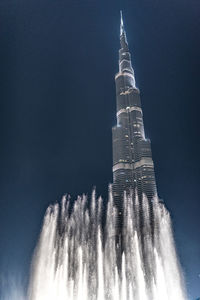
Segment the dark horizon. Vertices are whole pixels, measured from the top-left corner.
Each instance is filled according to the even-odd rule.
[[[127,34],[136,80],[136,86],[140,89],[146,135],[151,139],[158,193],[171,213],[178,253],[185,276],[190,299],[197,299],[200,294],[200,221],[199,214],[200,206],[198,190],[200,164],[198,159],[200,147],[199,138],[198,113],[199,105],[198,96],[199,62],[198,7],[197,1],[180,0],[164,2],[137,1],[133,3],[127,0],[123,4],[119,1],[102,2],[92,1],[57,1],[38,0],[1,2],[0,23],[1,108],[0,125],[1,134],[0,165],[1,172],[0,191],[0,278],[19,273],[26,287],[32,254],[38,238],[45,210],[49,204],[60,200],[63,194],[68,193],[74,197],[79,194],[86,193],[91,194],[93,186],[97,186],[97,193],[106,197],[108,185],[112,180],[112,145],[111,128],[116,122],[115,91],[114,76],[117,72],[119,41],[119,10],[123,10]]]

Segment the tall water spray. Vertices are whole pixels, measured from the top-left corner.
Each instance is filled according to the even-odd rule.
[[[47,209],[38,245],[35,251],[32,267],[28,296],[28,300],[162,300],[186,300],[184,286],[175,249],[169,213],[161,202],[156,197],[150,204],[144,195],[141,203],[137,197],[124,195],[123,221],[122,235],[123,247],[117,243],[116,220],[117,210],[113,203],[112,192],[110,192],[106,212],[106,220],[102,221],[103,217],[103,203],[101,198],[97,199],[94,191],[89,205],[86,196],[78,197],[71,210],[68,202],[64,196],[61,205],[56,204]]]

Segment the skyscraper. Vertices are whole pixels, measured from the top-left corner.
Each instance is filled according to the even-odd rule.
[[[129,50],[123,19],[121,12],[120,37],[120,41],[121,47],[119,51],[119,72],[115,75],[116,91],[117,125],[112,128],[113,158],[113,190],[114,200],[119,210],[119,214],[122,214],[123,195],[124,191],[130,192],[130,190],[137,191],[140,200],[144,192],[150,201],[157,192],[155,178],[151,149],[151,141],[145,137],[142,108],[141,109],[140,91],[136,86],[134,72],[131,61],[131,55]]]

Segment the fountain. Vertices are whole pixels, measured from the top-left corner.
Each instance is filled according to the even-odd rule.
[[[94,190],[90,202],[84,194],[76,200],[72,208],[70,208],[70,201],[63,197],[62,203],[49,206],[46,212],[38,244],[36,248],[33,260],[28,295],[28,300],[131,300],[186,300],[184,284],[176,253],[171,225],[170,216],[163,203],[155,196],[151,204],[144,195],[141,204],[137,197],[124,195],[122,236],[123,244],[122,248],[116,241],[116,221],[117,209],[113,203],[112,191],[110,189],[106,212],[103,208],[103,202],[102,198],[97,199]]]

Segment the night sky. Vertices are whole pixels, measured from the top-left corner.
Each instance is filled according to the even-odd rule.
[[[84,192],[90,195],[94,185],[97,189],[97,194],[107,196],[107,186],[112,180],[112,152],[111,129],[116,122],[115,111],[115,89],[114,76],[118,69],[119,29],[119,9],[123,10],[126,30],[136,78],[136,83],[141,92],[141,96],[146,136],[151,139],[154,164],[159,194],[164,200],[171,213],[178,252],[185,276],[190,299],[194,299],[200,296],[200,211],[199,186],[200,173],[199,98],[200,59],[199,34],[199,0],[109,0],[0,0],[0,183],[0,282],[17,275],[17,281],[22,280],[22,285],[26,287],[31,259],[39,234],[44,213],[49,204],[59,200],[63,194],[70,193],[73,197]]]

